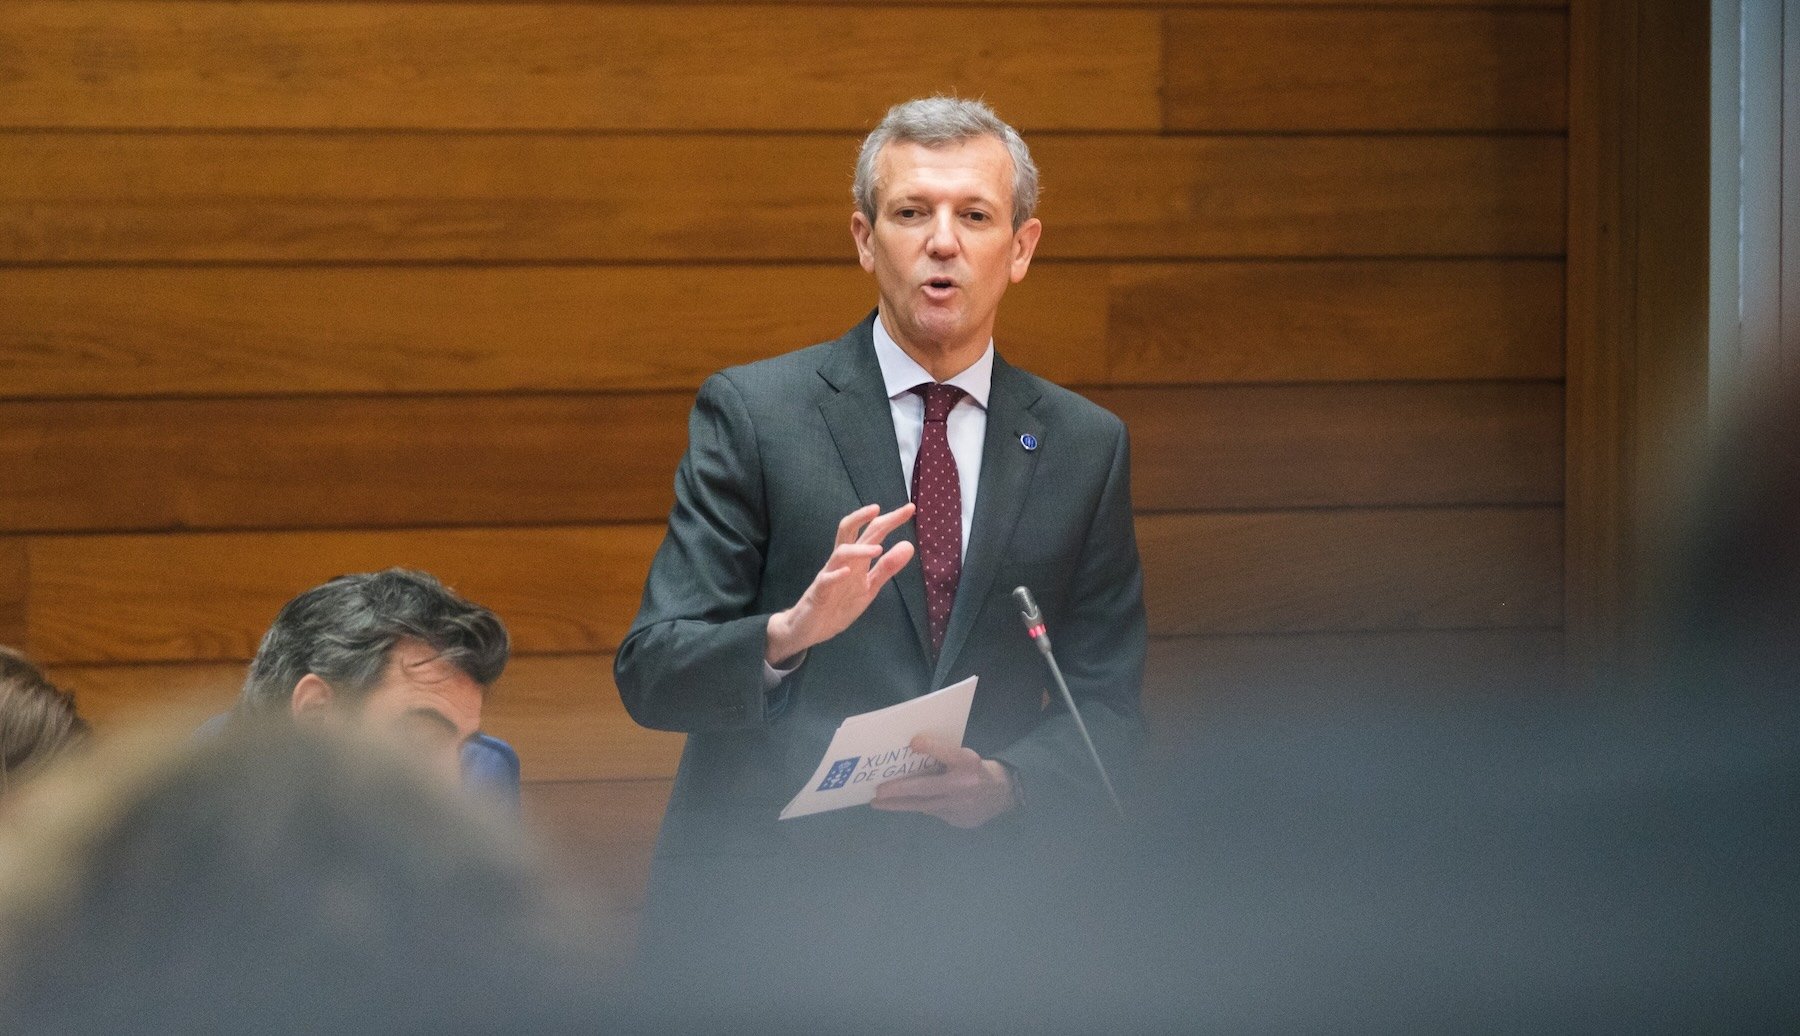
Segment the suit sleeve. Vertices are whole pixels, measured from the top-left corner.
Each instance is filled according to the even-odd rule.
[[[1122,422],[1117,422],[1111,464],[1071,582],[1066,615],[1054,618],[1050,630],[1059,664],[1091,736],[1115,783],[1120,783],[1139,752],[1143,735],[1140,700],[1147,645],[1147,623],[1143,600],[1143,578],[1131,509],[1129,438]],[[1104,802],[1104,793],[1076,727],[1053,688],[1049,712],[1031,732],[994,756],[1015,770],[1028,808],[1092,808]]]
[[[681,732],[759,727],[779,709],[783,687],[768,688],[762,677],[769,615],[757,614],[768,535],[768,521],[755,427],[741,394],[726,375],[715,374],[702,385],[689,419],[689,446],[676,472],[674,504],[664,539],[653,560],[637,616],[615,657],[615,680],[627,711],[641,726]]]

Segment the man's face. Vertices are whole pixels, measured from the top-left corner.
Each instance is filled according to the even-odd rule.
[[[884,321],[900,344],[928,354],[948,354],[985,345],[991,336],[999,303],[1007,286],[1024,278],[1042,227],[1036,219],[1029,220],[1015,233],[1011,228],[1013,167],[1003,141],[986,135],[935,149],[912,143],[890,143],[876,156],[876,214],[873,224],[858,210],[851,223],[862,267],[876,276]]]
[[[479,730],[484,695],[481,687],[466,673],[440,658],[434,648],[419,641],[402,639],[390,650],[385,670],[376,686],[358,700],[338,697],[315,675],[304,678],[294,694],[294,712],[336,717],[377,736],[391,738],[413,752],[431,768],[453,781],[460,775],[460,750],[465,741]]]

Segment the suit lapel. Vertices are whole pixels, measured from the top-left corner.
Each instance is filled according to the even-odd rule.
[[[878,504],[884,513],[905,504],[910,498],[903,476],[889,402],[872,342],[872,316],[838,341],[819,370],[821,377],[837,391],[820,404],[820,410],[860,501]],[[920,566],[912,561],[892,579],[914,628],[915,637],[926,658],[930,656],[923,577]],[[917,542],[913,524],[905,524],[895,535]]]
[[[1029,410],[1039,397],[1024,376],[996,354],[993,373],[976,504],[961,577],[932,687],[942,686],[967,639],[1006,553],[1027,497],[1036,461],[1036,453],[1025,449],[1019,440],[1027,433],[1043,439],[1042,423]],[[923,608],[922,577],[919,615]]]

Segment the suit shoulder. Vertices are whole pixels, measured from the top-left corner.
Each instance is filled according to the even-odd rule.
[[[747,398],[759,398],[770,393],[790,393],[798,387],[818,381],[818,371],[835,342],[826,342],[795,350],[772,357],[726,368],[711,377],[727,381]]]

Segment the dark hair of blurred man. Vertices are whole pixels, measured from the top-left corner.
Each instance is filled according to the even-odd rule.
[[[4,791],[21,776],[84,737],[88,726],[77,714],[73,695],[53,685],[40,670],[24,656],[11,648],[0,646],[0,793]]]
[[[510,645],[505,627],[491,610],[461,598],[427,573],[392,567],[386,571],[339,576],[294,598],[281,609],[251,664],[238,709],[240,715],[285,713],[300,721],[352,725],[402,739],[445,774],[456,773],[460,746],[479,730],[484,697],[507,663]]]

